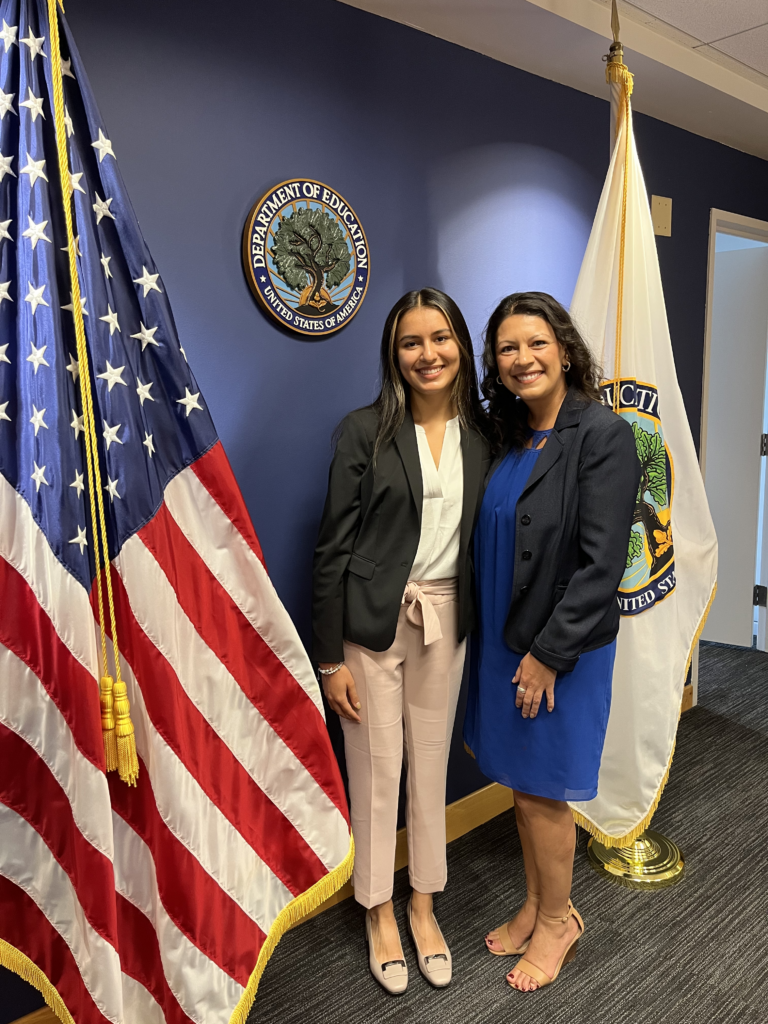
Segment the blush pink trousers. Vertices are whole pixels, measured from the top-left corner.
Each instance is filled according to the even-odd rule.
[[[464,662],[466,641],[457,642],[458,603],[456,578],[407,584],[393,645],[385,652],[375,652],[345,641],[344,659],[355,681],[361,707],[359,724],[342,719],[350,794],[352,827],[356,849],[353,884],[357,901],[367,908],[382,904],[392,897],[400,778],[404,760],[407,773],[406,821],[409,855],[409,875],[412,888],[426,894],[444,890],[446,878],[445,794],[447,763]]]

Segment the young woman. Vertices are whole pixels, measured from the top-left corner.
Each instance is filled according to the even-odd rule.
[[[486,936],[487,949],[498,956],[525,955],[506,977],[511,987],[528,992],[554,982],[563,964],[572,958],[585,925],[570,901],[576,829],[566,801],[594,799],[610,704],[612,671],[619,620],[617,589],[624,570],[640,472],[631,426],[600,402],[598,368],[564,308],[548,294],[516,293],[503,300],[489,320],[485,338],[483,392],[488,399],[497,450],[476,530],[475,551],[480,628],[477,672],[473,674],[464,736],[484,775],[512,788],[526,874],[527,900],[516,915]]]
[[[355,849],[354,896],[365,908],[370,970],[389,993],[404,992],[408,978],[392,901],[399,785],[404,755],[407,767],[407,825],[412,896],[406,913],[422,974],[437,988],[451,982],[452,960],[432,911],[432,893],[442,891],[446,883],[445,794],[447,759],[464,660],[466,635],[473,625],[470,541],[489,461],[487,444],[477,427],[482,418],[471,339],[461,312],[451,298],[434,288],[406,293],[390,312],[384,327],[381,350],[381,391],[373,405],[350,413],[343,422],[330,472],[328,492],[314,561],[313,650],[330,707],[342,717]]]

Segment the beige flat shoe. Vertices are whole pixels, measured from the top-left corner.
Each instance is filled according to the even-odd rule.
[[[485,936],[486,949],[494,955],[503,957],[510,956],[520,956],[527,950],[530,943],[530,939],[526,940],[518,947],[514,946],[509,935],[508,926],[512,921],[508,921],[494,929],[498,934],[498,940],[503,947],[503,951],[498,951],[491,948],[488,943],[491,933]],[[539,901],[539,895],[528,891],[528,899]]]
[[[393,995],[402,994],[406,990],[408,983],[408,969],[404,959],[393,960],[382,963],[378,961],[374,953],[374,947],[372,937],[370,914],[366,911],[365,919],[367,940],[369,949],[369,965],[371,973],[378,983],[389,993]]]
[[[452,957],[438,924],[433,913],[433,919],[443,941],[446,952],[427,956],[423,956],[419,947],[412,924],[411,915],[411,901],[409,900],[407,907],[407,922],[409,931],[416,950],[419,969],[423,976],[433,987],[440,988],[447,987],[452,979]]]
[[[540,912],[540,916],[546,920],[558,923],[566,923],[572,916],[576,919],[579,929],[575,937],[563,953],[552,977],[548,976],[539,968],[524,958],[520,959],[515,968],[522,971],[538,983],[540,989],[553,983],[557,978],[563,966],[573,960],[576,954],[578,942],[584,933],[584,924],[580,915],[569,899],[567,914],[562,918],[545,915]],[[507,978],[508,984],[517,991],[523,991],[519,989]]]

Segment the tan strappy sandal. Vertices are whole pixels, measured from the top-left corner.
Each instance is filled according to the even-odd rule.
[[[485,942],[487,950],[492,954],[500,957],[513,956],[520,956],[526,951],[530,943],[530,939],[526,940],[520,947],[515,947],[512,943],[509,933],[508,926],[513,921],[508,921],[492,930],[498,932],[498,940],[503,947],[503,952],[491,949],[488,945],[488,940],[490,936],[490,931],[485,937]],[[527,899],[538,901],[541,896],[528,890]]]
[[[580,915],[569,899],[568,912],[565,917],[553,917],[539,912],[540,916],[548,921],[565,924],[571,917],[575,918],[579,927],[579,931],[562,955],[554,973],[551,978],[534,964],[524,958],[519,961],[514,969],[522,971],[536,982],[540,988],[546,987],[556,980],[563,966],[573,960],[576,954],[578,942],[584,933],[584,924]],[[507,977],[508,984],[517,991],[525,991],[516,987]]]

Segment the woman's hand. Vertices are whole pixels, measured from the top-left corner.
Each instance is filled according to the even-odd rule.
[[[324,693],[332,710],[345,719],[358,723],[361,721],[357,712],[361,707],[358,697],[354,680],[349,669],[344,664],[339,670],[329,675],[321,675]],[[321,663],[319,668],[330,668],[334,667],[333,663]]]
[[[515,702],[517,708],[522,707],[522,718],[533,718],[537,715],[542,698],[546,692],[547,711],[552,712],[555,706],[554,693],[556,671],[538,660],[529,652],[521,661],[512,682],[518,686]]]

